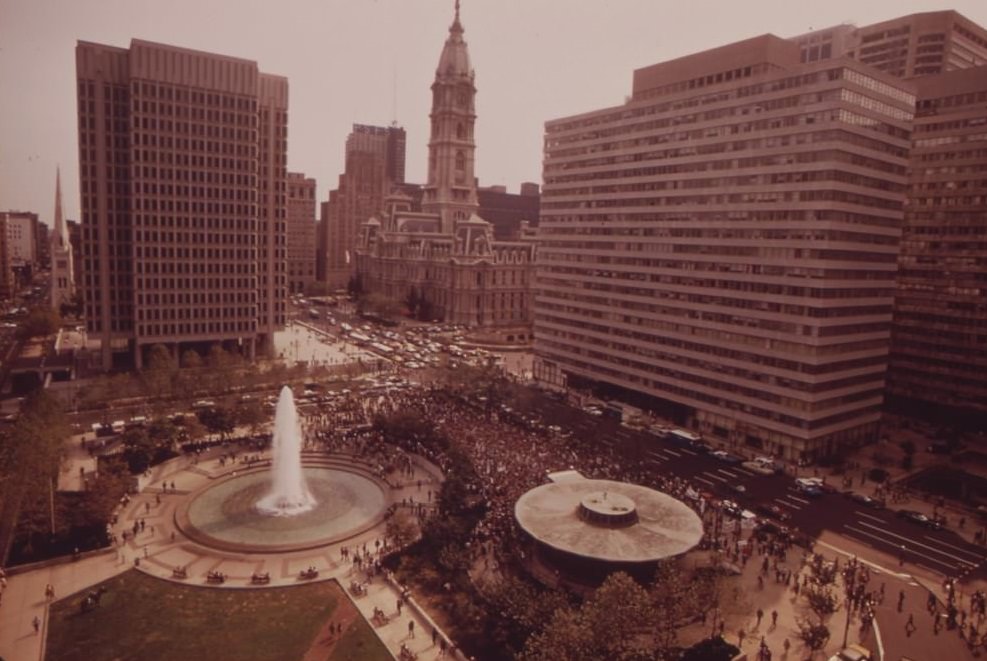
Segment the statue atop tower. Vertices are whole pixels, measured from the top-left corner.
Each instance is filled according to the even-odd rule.
[[[422,203],[423,212],[440,215],[442,233],[453,233],[457,221],[467,221],[478,208],[474,169],[475,157],[474,129],[475,119],[475,78],[459,14],[459,0],[456,0],[454,20],[449,29],[449,35],[444,45],[431,89],[433,93],[427,182]]]

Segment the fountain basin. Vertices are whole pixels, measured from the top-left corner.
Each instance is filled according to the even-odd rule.
[[[235,471],[192,493],[176,511],[175,525],[190,539],[207,547],[234,552],[278,553],[318,548],[350,538],[375,526],[384,519],[389,505],[387,485],[357,468],[340,465],[305,465],[302,470],[315,504],[310,510],[291,516],[271,516],[258,511],[257,503],[270,489],[270,471],[265,468]]]

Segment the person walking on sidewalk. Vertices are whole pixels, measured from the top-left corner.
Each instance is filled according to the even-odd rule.
[[[414,630],[414,620],[409,620],[408,627],[408,638],[413,638],[415,637]]]
[[[38,634],[40,629],[41,621],[38,616],[34,616],[33,621],[32,619],[32,624],[34,631],[35,634]]]

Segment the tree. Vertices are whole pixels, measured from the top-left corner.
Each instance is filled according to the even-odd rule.
[[[71,433],[60,402],[45,391],[41,390],[31,394],[23,403],[19,418],[11,427],[0,432],[0,564],[5,564],[22,509],[29,509],[39,501],[48,499],[59,472],[64,451],[63,441]]]
[[[600,659],[641,660],[655,658],[654,640],[650,632],[656,613],[649,593],[626,574],[619,572],[613,574],[577,609],[565,607],[556,610],[549,624],[540,632],[531,637],[519,657],[523,661],[535,661],[565,659],[569,661],[594,661]]]
[[[416,317],[422,298],[416,287],[411,286],[404,302],[408,310],[409,316]]]
[[[260,401],[255,399],[250,399],[239,402],[235,408],[233,414],[236,425],[250,428],[251,434],[259,434],[270,420]]]
[[[807,620],[798,620],[797,624],[799,628],[798,635],[799,639],[813,652],[823,648],[830,638],[830,631],[824,624],[813,624]]]
[[[808,586],[804,589],[803,593],[807,600],[809,607],[817,616],[821,624],[839,609],[839,599],[828,586],[818,585],[820,586]]]
[[[386,536],[393,541],[395,546],[400,549],[415,539],[419,532],[418,527],[413,520],[410,514],[405,510],[400,510],[388,519],[386,526]]]
[[[705,639],[686,649],[681,658],[681,661],[730,661],[737,656],[740,652],[739,648],[727,642],[721,636],[717,636]]]
[[[149,351],[147,365],[141,375],[146,391],[151,398],[158,398],[170,393],[172,388],[172,380],[176,372],[175,366],[167,347],[161,344],[154,344]]]
[[[183,368],[194,369],[202,368],[203,362],[199,353],[193,349],[188,349],[182,353],[181,360],[181,365]]]
[[[132,474],[141,474],[150,467],[155,451],[155,445],[144,427],[133,427],[125,431],[122,440],[124,448],[123,456]]]
[[[210,433],[218,433],[224,439],[235,430],[235,418],[232,410],[226,407],[218,406],[201,410],[198,414],[198,418]]]
[[[367,295],[360,299],[359,306],[361,314],[368,313],[382,319],[391,319],[401,313],[401,305],[395,300],[380,293],[375,292]]]
[[[21,325],[20,330],[21,336],[25,338],[40,337],[51,335],[57,332],[61,326],[61,319],[59,314],[54,310],[45,306],[39,306],[31,309]]]

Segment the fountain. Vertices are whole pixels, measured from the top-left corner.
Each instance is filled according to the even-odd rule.
[[[301,455],[301,432],[292,392],[288,386],[283,386],[276,406],[272,446],[272,471],[271,490],[267,495],[256,503],[257,510],[264,514],[274,516],[294,516],[311,510],[316,503],[308,488],[302,468]]]
[[[312,453],[303,460],[301,454],[302,436],[291,390],[285,386],[281,391],[275,413],[271,470],[264,467],[216,466],[208,482],[194,491],[176,508],[175,521],[177,528],[189,539],[204,546],[236,553],[275,553],[313,549],[353,537],[380,524],[393,504],[390,487],[367,466],[344,458]]]

